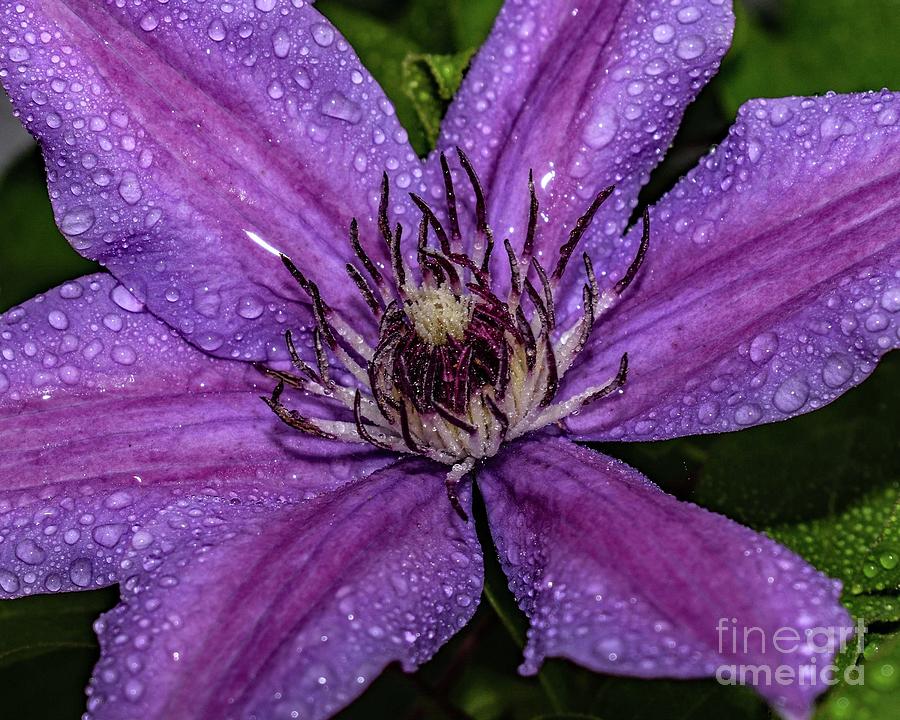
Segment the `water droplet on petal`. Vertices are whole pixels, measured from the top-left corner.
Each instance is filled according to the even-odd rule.
[[[71,564],[69,575],[71,580],[76,586],[84,588],[89,586],[91,582],[93,574],[93,570],[91,562],[86,558],[78,558]]]
[[[773,403],[778,410],[784,413],[792,413],[797,411],[805,405],[808,399],[810,390],[808,384],[802,379],[798,377],[790,377],[783,382],[776,390],[773,398]]]
[[[98,526],[92,531],[92,536],[95,542],[106,548],[113,548],[119,541],[127,528],[125,524],[107,524]]]
[[[334,31],[330,26],[324,23],[319,23],[312,26],[312,34],[314,39],[317,44],[323,47],[327,47],[331,45],[334,39]]]
[[[675,52],[677,56],[684,60],[691,60],[699,57],[706,51],[706,44],[703,38],[697,34],[683,39],[678,42]]]
[[[846,384],[851,378],[854,372],[854,364],[852,359],[848,355],[841,353],[834,353],[827,358],[822,369],[822,375],[823,381],[829,388],[839,388]]]
[[[31,539],[26,539],[19,542],[15,549],[15,554],[18,559],[27,564],[32,565],[38,565],[46,559],[46,552]]]
[[[64,214],[59,222],[60,229],[65,235],[72,236],[77,236],[82,234],[88,230],[94,225],[95,219],[94,211],[90,208],[85,206],[81,206],[72,209]]]
[[[363,115],[359,105],[338,92],[334,92],[323,100],[321,109],[322,113],[330,117],[342,120],[352,124],[358,123]]]

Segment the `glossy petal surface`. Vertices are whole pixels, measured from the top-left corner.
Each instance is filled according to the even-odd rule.
[[[569,427],[581,438],[647,440],[697,433],[720,432],[783,419],[821,407],[863,380],[874,368],[879,357],[900,344],[900,104],[891,92],[756,101],[745,104],[727,139],[695,168],[652,211],[651,249],[637,282],[597,329],[584,355],[586,362],[572,371],[570,389],[612,373],[622,352],[629,352],[630,370],[625,392],[569,418]]]
[[[99,274],[68,283],[0,316],[0,463],[1,491],[37,491],[45,484],[74,481],[119,483],[204,482],[210,478],[265,479],[273,488],[289,484],[320,466],[323,476],[334,475],[349,481],[358,473],[385,463],[388,456],[365,447],[315,440],[284,427],[258,397],[271,391],[271,382],[243,363],[211,359],[182,341],[110,276]]]
[[[382,470],[334,494],[264,514],[245,502],[220,514],[205,508],[192,515],[193,506],[160,512],[150,527],[170,534],[174,516],[186,523],[174,550],[149,567],[137,568],[123,589],[124,602],[98,623],[103,654],[90,689],[89,716],[99,718],[246,718],[326,718],[353,699],[390,662],[399,660],[408,671],[427,659],[473,615],[482,587],[481,557],[472,526],[463,524],[447,502],[439,467],[411,459]]]
[[[733,24],[730,0],[692,0],[677,4],[642,0],[604,0],[549,2],[513,0],[505,4],[490,36],[478,54],[444,122],[439,147],[461,146],[469,153],[487,189],[490,215],[497,235],[521,243],[528,214],[527,172],[533,168],[542,207],[537,246],[553,258],[572,226],[600,190],[614,183],[618,190],[597,215],[586,245],[605,271],[621,271],[635,250],[632,244],[622,248],[621,235],[642,186],[672,140],[685,108],[715,71],[730,43]]]
[[[258,359],[284,354],[279,337],[288,321],[297,329],[309,319],[303,298],[273,252],[285,251],[322,283],[325,296],[338,306],[362,307],[342,269],[350,251],[346,232],[352,216],[360,217],[363,241],[380,251],[373,222],[382,172],[388,171],[398,190],[415,182],[420,167],[389,102],[340,34],[308,3],[268,0],[227,5],[180,0],[148,4],[67,0],[27,0],[4,4],[0,16],[0,79],[29,130],[40,140],[47,163],[54,210],[61,230],[82,253],[103,263],[159,316],[199,347],[221,356]]]
[[[514,444],[478,477],[491,527],[510,586],[531,623],[523,671],[534,673],[546,656],[563,656],[598,671],[645,677],[698,677],[714,675],[724,665],[768,666],[770,674],[783,666],[799,674],[805,664],[815,669],[831,661],[834,648],[817,628],[829,628],[834,638],[851,631],[850,618],[838,602],[840,587],[780,545],[726,518],[671,497],[627,465],[560,439]],[[826,688],[824,682],[759,683],[755,689],[790,718],[808,718],[813,699]],[[791,643],[772,640],[779,628],[789,628],[800,638]],[[745,644],[744,628],[754,628]]]

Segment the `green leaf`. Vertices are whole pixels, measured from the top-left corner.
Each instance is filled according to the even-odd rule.
[[[869,380],[827,408],[787,423],[721,437],[709,449],[708,461],[695,497],[698,502],[766,532],[791,548],[823,572],[844,582],[844,602],[853,615],[870,623],[900,621],[900,470],[897,451],[900,434],[900,414],[896,410],[900,395],[900,356],[895,354],[883,359],[880,367]],[[734,468],[742,468],[740,482],[735,482]]]
[[[424,129],[429,146],[433,147],[436,142],[441,121],[462,80],[465,71],[474,52],[471,48],[452,55],[442,55],[415,53],[409,54],[405,59],[402,66],[404,91],[415,108],[420,124]]]
[[[845,683],[831,693],[816,715],[817,720],[882,720],[900,715],[900,633],[878,643],[879,647],[871,654],[867,653],[862,665],[863,671],[860,684]]]
[[[410,36],[429,52],[451,54],[467,48],[480,46],[486,37],[502,4],[502,0],[418,0],[408,4],[407,9],[398,24]]]
[[[102,590],[54,595],[43,595],[0,602],[0,670],[4,670],[17,663],[41,655],[71,648],[95,649],[97,644],[91,625],[101,613],[111,608],[118,600],[118,591],[115,587]]]
[[[422,52],[423,48],[405,33],[398,32],[397,28],[365,12],[351,8],[335,0],[320,0],[315,7],[329,18],[353,46],[363,63],[384,90],[394,105],[400,122],[407,131],[412,145],[420,155],[424,155],[430,148],[425,131],[418,118],[417,110],[406,93],[403,78],[403,64],[408,55]]]
[[[900,65],[897,61],[896,39],[900,34],[900,0],[785,0],[767,5],[769,12],[748,11],[749,2],[736,3],[737,21],[733,47],[723,66],[722,96],[730,114],[749,98],[815,94],[829,91],[846,92],[900,86]]]
[[[875,594],[855,595],[847,594],[843,599],[844,605],[854,617],[863,619],[867,622],[895,622],[900,621],[900,596],[894,595],[879,595]]]
[[[43,164],[37,150],[27,154],[11,167],[6,177],[0,180],[0,217],[4,223],[0,243],[0,312],[70,279],[100,270],[99,266],[79,256],[62,236],[55,225],[49,200]]]

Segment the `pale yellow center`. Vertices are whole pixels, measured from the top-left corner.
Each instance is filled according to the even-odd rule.
[[[466,296],[460,297],[444,287],[435,289],[419,289],[409,294],[406,303],[406,313],[413,323],[417,334],[424,340],[434,346],[445,345],[450,339],[461,340],[470,321],[473,304],[472,299]]]

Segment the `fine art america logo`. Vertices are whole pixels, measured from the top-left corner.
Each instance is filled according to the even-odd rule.
[[[757,686],[787,686],[796,684],[810,686],[835,685],[842,681],[851,685],[862,685],[864,681],[864,667],[854,664],[841,670],[832,660],[854,644],[859,653],[863,652],[866,627],[864,620],[859,619],[855,628],[845,627],[817,627],[801,630],[791,627],[781,627],[773,632],[755,626],[751,627],[738,624],[737,618],[721,618],[716,627],[719,656],[736,658],[759,658],[758,664],[721,664],[716,671],[716,680],[723,685],[751,684]]]

